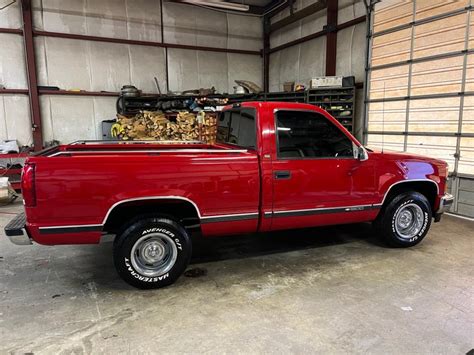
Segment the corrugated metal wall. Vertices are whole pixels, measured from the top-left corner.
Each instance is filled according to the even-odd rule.
[[[214,86],[221,92],[232,92],[235,79],[250,80],[262,85],[262,59],[257,55],[213,52],[87,41],[39,36],[35,38],[39,85],[57,86],[63,89],[80,89],[90,91],[119,91],[122,85],[132,84],[147,92],[156,92],[153,76],[158,77],[161,89],[165,89],[168,76],[170,90],[175,91]],[[158,42],[162,40],[160,2],[155,0],[107,0],[103,1],[69,0],[34,0],[34,29],[46,31]],[[163,8],[164,42],[168,43],[250,50],[260,50],[262,42],[262,28],[261,19],[257,17],[233,15],[180,4],[164,3]],[[100,121],[115,117],[115,97],[69,97],[49,95],[42,95],[40,101],[43,121],[44,141],[57,140],[67,142],[78,139],[100,139]],[[0,99],[0,139],[16,139],[22,144],[31,144],[31,128],[28,98],[23,95],[1,94]],[[14,34],[0,34],[0,83],[8,88],[27,89],[27,84],[22,36]],[[11,28],[21,28],[21,13],[17,2],[0,13],[0,27]],[[169,64],[166,72],[166,57]]]
[[[410,152],[439,158],[448,162],[452,176],[451,190],[457,199],[452,211],[474,218],[474,99],[474,20],[472,0],[414,0],[410,1],[388,0],[376,5],[372,40],[369,90],[367,137],[368,146]]]
[[[278,92],[283,90],[283,84],[288,81],[295,81],[309,86],[310,80],[315,77],[325,75],[326,61],[326,35],[318,38],[281,50],[270,55],[270,64],[269,87],[270,91]],[[366,23],[361,23],[338,31],[337,40],[336,75],[348,76],[354,75],[357,83],[363,83],[365,78]],[[322,30],[327,22],[326,9],[325,9],[272,33],[270,39],[271,48],[278,46]],[[339,0],[338,23],[340,24],[349,21],[366,14],[365,6],[362,0]],[[356,95],[355,134],[361,138],[362,134],[362,124],[364,111],[363,96],[363,89],[358,89]],[[312,4],[315,0],[295,0],[295,12]],[[272,18],[272,23],[289,16],[289,9],[286,9]]]

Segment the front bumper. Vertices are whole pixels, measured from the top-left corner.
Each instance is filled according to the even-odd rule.
[[[437,222],[441,219],[441,215],[445,212],[449,211],[454,201],[454,196],[448,193],[446,193],[442,196],[440,200],[439,207],[435,214],[435,222]]]
[[[6,225],[4,229],[5,233],[9,238],[12,243],[19,245],[28,245],[32,244],[31,239],[28,234],[25,227],[26,223],[26,216],[24,212],[17,215]]]

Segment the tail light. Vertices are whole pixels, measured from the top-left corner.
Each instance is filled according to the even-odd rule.
[[[21,182],[21,189],[25,207],[32,207],[36,206],[36,202],[35,179],[35,165],[30,163],[26,163],[23,168]]]

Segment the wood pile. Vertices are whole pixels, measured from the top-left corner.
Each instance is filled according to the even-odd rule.
[[[117,114],[117,123],[112,126],[112,136],[124,140],[159,140],[182,141],[190,141],[199,140],[208,143],[214,143],[216,139],[217,126],[217,117],[215,113],[211,112],[201,112],[197,115],[191,112],[182,111],[176,114],[168,114],[158,111],[142,111],[133,117],[129,117]]]

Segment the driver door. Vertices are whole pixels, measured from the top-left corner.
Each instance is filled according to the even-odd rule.
[[[273,183],[273,199],[272,230],[313,226],[349,222],[356,222],[369,218],[369,210],[374,197],[375,190],[373,161],[359,161],[354,154],[355,145],[348,136],[326,117],[315,111],[280,110],[275,113],[276,153],[272,163]]]

